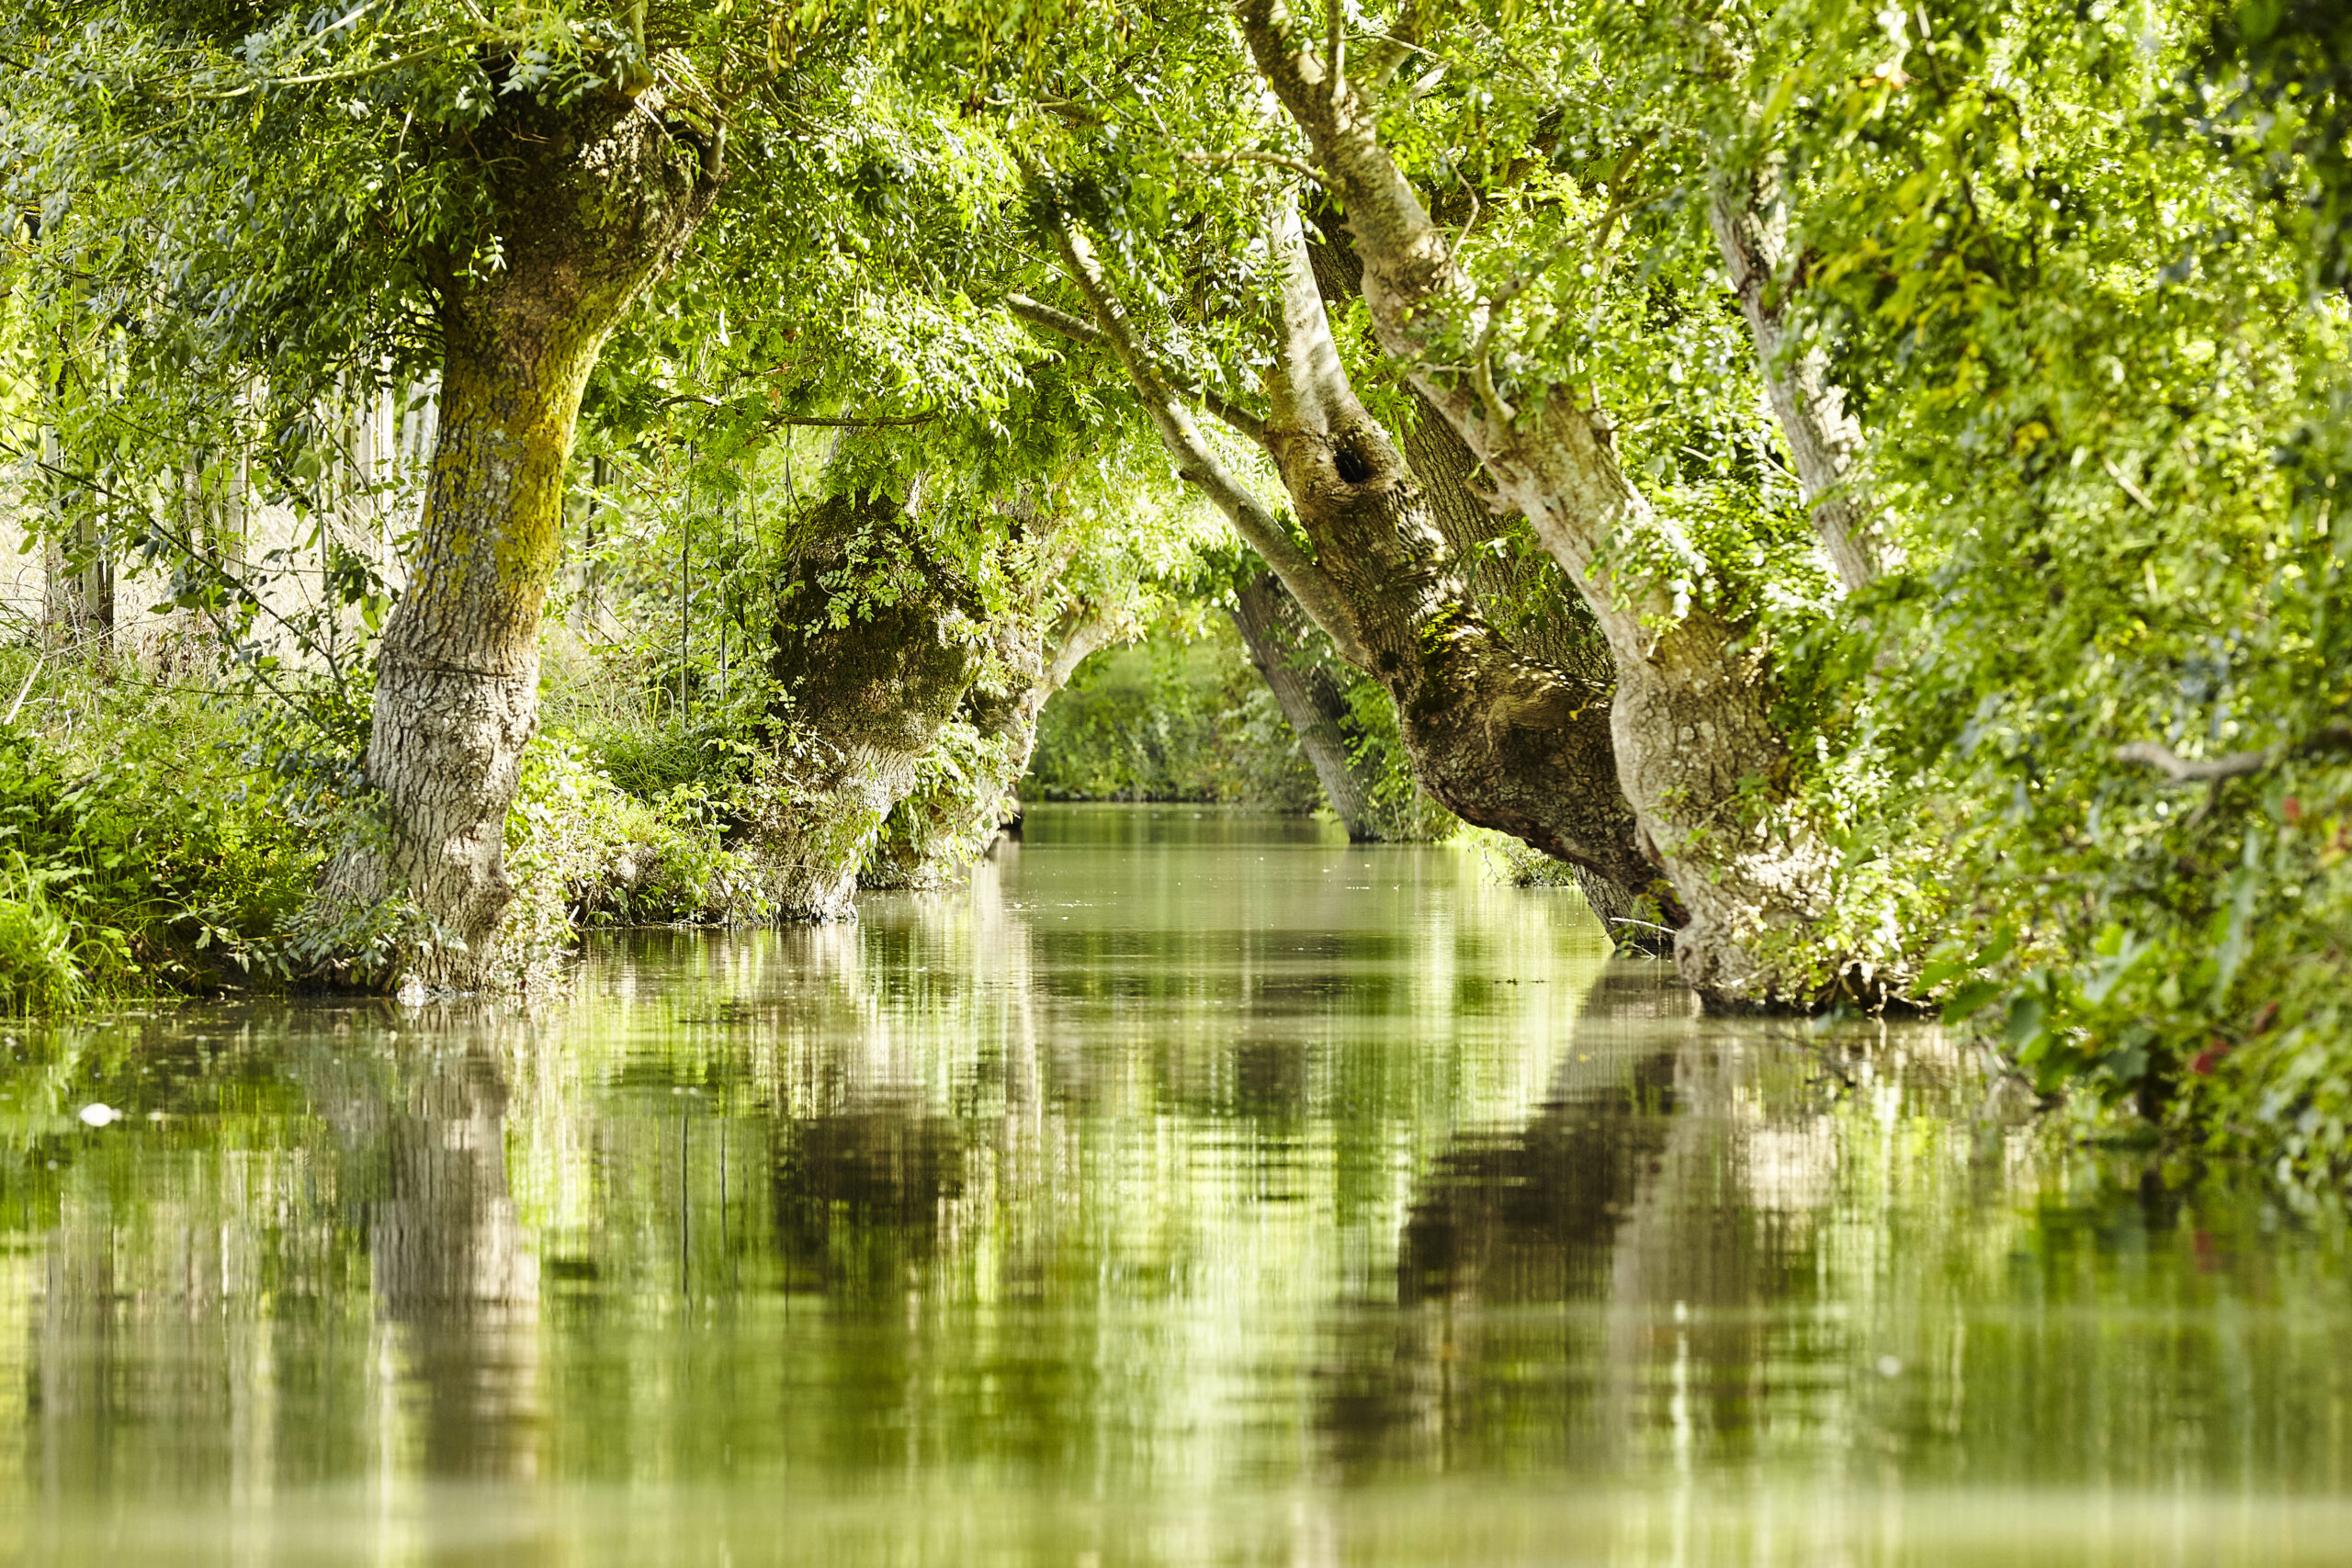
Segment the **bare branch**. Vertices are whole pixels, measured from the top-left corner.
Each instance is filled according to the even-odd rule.
[[[1224,166],[1240,163],[1255,163],[1269,165],[1321,183],[1325,177],[1320,170],[1304,161],[1283,154],[1250,149],[1219,152],[1193,151],[1182,154],[1184,161],[1198,166]]]
[[[1072,314],[1020,293],[1006,295],[1005,305],[1014,314],[1023,320],[1091,346],[1111,348],[1111,342],[1098,328]]]
[[[2103,468],[2130,500],[2150,514],[2154,514],[2158,510],[2148,497],[2126,476],[2111,457],[2102,453],[2099,459]]]
[[[911,415],[866,418],[848,418],[772,416],[763,423],[769,427],[791,426],[801,427],[853,429],[914,426],[931,423],[939,417],[938,411],[933,410]]]
[[[2264,749],[2241,750],[2212,759],[2185,759],[2160,743],[2147,741],[2134,742],[2117,747],[2113,754],[2117,761],[2143,764],[2164,773],[2168,784],[2184,784],[2209,783],[2262,773],[2290,758],[2322,752],[2352,750],[2352,726],[2329,726],[2293,744],[2281,742]]]
[[[2209,782],[2259,773],[2278,761],[2278,748],[2233,752],[2214,760],[2186,760],[2160,743],[2143,741],[2119,746],[2113,754],[2118,761],[2140,763],[2164,773],[2168,782],[2181,784]]]

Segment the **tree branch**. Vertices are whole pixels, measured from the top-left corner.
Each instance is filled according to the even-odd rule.
[[[1020,293],[1007,295],[1005,304],[1012,313],[1023,320],[1093,347],[1110,350],[1114,346],[1099,329],[1074,315]],[[1206,412],[1261,446],[1265,443],[1264,422],[1204,387],[1182,385],[1178,388],[1198,400]]]
[[[2264,749],[2241,750],[2212,759],[2183,759],[2169,748],[2153,741],[2133,742],[2115,748],[2114,760],[2148,766],[2164,774],[2167,783],[2185,785],[2253,775],[2296,756],[2332,750],[2352,750],[2352,727],[2334,725],[2291,745],[2282,742]]]
[[[1109,340],[1098,328],[1076,316],[1020,293],[1006,295],[1006,308],[1022,319],[1084,344],[1105,349],[1112,347]]]
[[[1091,306],[1102,337],[1122,363],[1182,477],[1214,502],[1331,637],[1344,659],[1365,668],[1371,657],[1351,610],[1319,564],[1210,450],[1187,407],[1150,363],[1083,232],[1057,214],[1053,230],[1065,270]]]
[[[1183,160],[1197,166],[1219,166],[1243,163],[1257,163],[1283,170],[1320,184],[1325,177],[1319,169],[1303,161],[1284,155],[1262,151],[1247,149],[1222,152],[1194,151],[1182,153]]]
[[[2160,743],[2143,741],[2120,746],[2114,750],[2116,761],[2143,764],[2164,773],[2168,783],[2186,784],[2247,775],[2266,770],[2278,759],[2278,748],[2237,751],[2214,760],[2186,760]]]

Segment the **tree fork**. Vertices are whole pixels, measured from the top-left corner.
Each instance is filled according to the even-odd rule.
[[[1770,672],[1739,625],[1703,609],[1687,610],[1659,582],[1619,574],[1607,560],[1611,542],[1649,534],[1678,553],[1691,548],[1672,519],[1659,516],[1621,468],[1607,423],[1567,386],[1513,407],[1495,383],[1487,354],[1500,303],[1479,293],[1408,180],[1380,143],[1375,118],[1345,78],[1340,51],[1293,40],[1296,18],[1285,0],[1237,0],[1237,21],[1261,75],[1311,145],[1321,174],[1342,201],[1363,270],[1363,298],[1383,346],[1456,429],[1584,596],[1606,637],[1618,677],[1610,718],[1619,776],[1640,833],[1691,916],[1675,936],[1679,968],[1710,1003],[1734,1008],[1813,1006],[1839,954],[1799,955],[1803,931],[1824,913],[1837,857],[1785,797],[1792,761],[1772,722]],[[1475,345],[1467,369],[1453,367],[1463,335]]]
[[[1282,292],[1282,347],[1268,380],[1267,445],[1320,559],[1359,614],[1374,658],[1366,668],[1391,691],[1417,774],[1434,796],[1468,820],[1509,833],[1576,868],[1588,899],[1604,920],[1622,921],[1645,898],[1671,923],[1680,923],[1683,908],[1642,849],[1634,813],[1618,786],[1609,721],[1609,686],[1520,655],[1486,623],[1465,581],[1451,567],[1422,483],[1396,444],[1359,401],[1330,333],[1328,307],[1310,261],[1295,203],[1284,198],[1273,212],[1271,239]]]

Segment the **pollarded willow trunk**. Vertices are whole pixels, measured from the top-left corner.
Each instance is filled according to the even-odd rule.
[[[762,865],[780,919],[821,921],[848,918],[860,875],[888,818],[918,784],[920,767],[973,685],[982,665],[978,605],[956,568],[926,547],[909,518],[888,496],[870,493],[831,498],[811,517],[775,609],[771,671],[783,694],[772,716],[780,739],[775,773],[752,814],[745,844]],[[858,572],[889,577],[888,594],[869,594],[839,581],[853,542],[859,551]]]
[[[1232,616],[1250,657],[1296,737],[1330,804],[1353,842],[1376,841],[1384,837],[1377,821],[1372,787],[1346,696],[1326,668],[1301,661],[1307,618],[1279,578],[1270,570],[1245,585],[1237,593]]]
[[[1516,408],[1502,396],[1485,360],[1462,368],[1464,346],[1487,344],[1492,305],[1459,267],[1448,241],[1378,141],[1375,116],[1345,78],[1340,57],[1324,49],[1320,25],[1300,27],[1284,0],[1238,0],[1238,21],[1261,74],[1306,136],[1323,173],[1341,199],[1363,273],[1363,296],[1380,343],[1476,454],[1502,497],[1525,513],[1538,536],[1582,592],[1607,639],[1617,677],[1610,717],[1619,778],[1648,846],[1690,914],[1675,937],[1678,965],[1710,1002],[1731,1007],[1809,1005],[1836,956],[1801,953],[1801,931],[1824,912],[1835,857],[1787,800],[1792,758],[1770,719],[1772,685],[1743,627],[1679,604],[1660,576],[1614,571],[1606,557],[1626,544],[1696,563],[1697,554],[1671,519],[1658,517],[1621,470],[1606,422],[1568,385],[1546,387]]]
[[[1572,865],[1595,911],[1612,922],[1642,908],[1679,924],[1682,908],[1645,852],[1611,759],[1607,688],[1521,655],[1497,636],[1448,558],[1420,485],[1383,428],[1361,407],[1341,367],[1293,210],[1286,210],[1283,348],[1272,418],[1261,423],[1227,413],[1273,453],[1306,543],[1306,548],[1224,468],[1202,438],[1186,407],[1145,355],[1083,235],[1066,223],[1057,231],[1067,271],[1091,303],[1097,325],[1077,333],[1113,348],[1123,363],[1182,475],[1219,505],[1350,662],[1388,689],[1418,782],[1463,819],[1504,832]],[[1069,332],[1068,319],[1023,301],[1023,317]]]
[[[431,265],[445,349],[438,433],[408,581],[380,649],[366,776],[382,804],[388,842],[348,847],[327,870],[313,923],[328,936],[403,889],[435,931],[404,960],[411,976],[428,984],[469,988],[502,978],[494,941],[513,891],[502,863],[506,818],[536,722],[541,614],[560,558],[563,489],[581,397],[608,331],[679,253],[718,196],[719,172],[691,133],[659,121],[650,104],[600,93],[558,107],[517,92],[471,133],[495,230],[447,249]],[[494,242],[502,265],[481,267],[474,258]]]
[[[999,628],[993,639],[996,668],[989,684],[975,683],[966,694],[958,716],[979,743],[968,763],[951,773],[944,769],[904,798],[892,812],[858,879],[864,887],[922,890],[950,886],[961,882],[1005,829],[1018,820],[1021,807],[1016,787],[1034,753],[1040,715],[1046,701],[1065,686],[1083,659],[1113,640],[1115,629],[1109,618],[1082,606],[1066,613],[1042,632],[1034,618],[1015,615]]]

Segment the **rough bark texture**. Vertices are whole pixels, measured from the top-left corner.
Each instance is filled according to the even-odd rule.
[[[1238,21],[1262,75],[1307,138],[1323,173],[1342,201],[1363,273],[1363,297],[1382,344],[1471,447],[1504,498],[1523,511],[1544,544],[1581,591],[1607,640],[1618,677],[1610,719],[1619,776],[1647,844],[1690,911],[1675,944],[1682,973],[1713,1003],[1737,1007],[1803,1004],[1812,999],[1807,970],[1781,963],[1781,936],[1820,915],[1834,858],[1788,814],[1766,810],[1791,771],[1784,745],[1769,720],[1770,687],[1738,626],[1678,607],[1663,582],[1613,572],[1603,558],[1608,546],[1645,536],[1672,553],[1690,548],[1671,519],[1658,517],[1621,470],[1606,422],[1568,386],[1551,386],[1515,409],[1501,395],[1482,355],[1493,309],[1457,265],[1448,240],[1378,141],[1374,116],[1346,81],[1342,56],[1317,39],[1309,46],[1284,0],[1238,0]]]
[[[1826,355],[1815,345],[1789,354],[1781,276],[1786,251],[1785,219],[1761,175],[1721,173],[1709,185],[1709,216],[1733,290],[1748,322],[1770,403],[1791,452],[1817,536],[1848,592],[1860,591],[1879,572],[1878,550],[1865,498],[1859,491],[1856,468],[1863,439],[1860,424],[1847,410],[1841,390],[1830,378]]]
[[[1300,650],[1306,626],[1306,615],[1275,574],[1268,571],[1239,590],[1232,615],[1251,659],[1291,726],[1328,798],[1353,842],[1381,840],[1370,783],[1355,755],[1357,739],[1345,695],[1326,669],[1300,662]]]
[[[1111,621],[1082,608],[1067,613],[1042,632],[1035,616],[1012,616],[996,629],[994,641],[999,677],[993,686],[973,685],[963,699],[958,716],[970,725],[986,749],[982,761],[959,777],[940,776],[899,802],[858,877],[865,887],[924,890],[960,883],[1005,828],[1018,821],[1021,807],[1016,789],[1035,750],[1039,717],[1046,702],[1065,685],[1084,658],[1114,639]]]
[[[747,846],[761,862],[781,919],[820,921],[848,918],[861,871],[887,819],[917,784],[919,764],[964,701],[981,668],[975,601],[953,565],[933,556],[895,503],[883,495],[831,498],[813,516],[777,603],[770,669],[784,694],[774,716],[780,735],[779,773],[748,827]],[[887,570],[896,591],[889,602],[837,585],[853,543],[860,552],[860,575]]]
[[[1407,461],[1422,485],[1433,521],[1490,626],[1521,654],[1564,671],[1567,678],[1608,685],[1615,677],[1606,640],[1581,596],[1524,528],[1524,519],[1478,481],[1479,459],[1429,398],[1408,381],[1405,387],[1414,412],[1396,432]],[[1338,213],[1330,213],[1321,240],[1308,243],[1307,252],[1318,287],[1334,310],[1362,296],[1363,267]]]
[[[451,248],[432,264],[445,350],[438,432],[409,581],[382,640],[366,774],[381,800],[389,843],[351,848],[328,870],[322,898],[372,905],[403,886],[437,934],[406,960],[412,976],[428,983],[469,988],[494,978],[494,938],[513,892],[502,863],[505,819],[536,719],[541,611],[560,558],[562,494],[581,395],[608,331],[650,283],[673,262],[718,195],[718,176],[706,156],[657,119],[647,103],[598,94],[558,109],[514,93],[469,138],[483,164],[502,265],[475,269],[475,244]]]
[[[1648,897],[1673,921],[1681,910],[1639,845],[1634,818],[1617,787],[1608,745],[1606,689],[1521,656],[1494,634],[1448,557],[1421,486],[1385,431],[1362,408],[1340,365],[1294,211],[1278,241],[1286,254],[1282,362],[1269,378],[1274,409],[1260,433],[1278,468],[1310,548],[1301,546],[1210,454],[1181,401],[1142,353],[1083,236],[1066,225],[1058,232],[1067,271],[1092,305],[1102,338],[1120,355],[1184,476],[1216,502],[1349,660],[1389,689],[1418,779],[1432,796],[1466,820],[1503,831],[1577,868],[1588,897],[1604,919],[1619,919]]]

